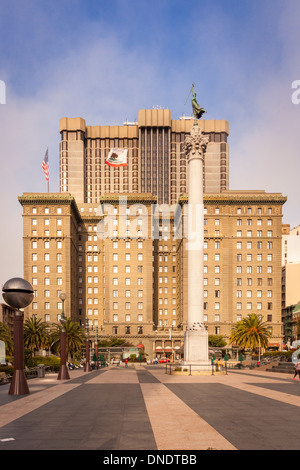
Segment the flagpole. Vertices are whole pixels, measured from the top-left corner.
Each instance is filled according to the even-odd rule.
[[[48,194],[49,192],[49,159],[48,161],[48,179],[47,184]],[[48,155],[48,146],[47,148],[47,157]]]

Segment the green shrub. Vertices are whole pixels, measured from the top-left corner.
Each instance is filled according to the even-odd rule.
[[[14,368],[11,366],[0,366],[0,372],[4,372],[8,375],[13,375]]]
[[[36,356],[32,358],[33,360],[33,365],[30,367],[35,367],[39,364],[43,364],[46,366],[52,366],[54,372],[58,372],[60,367],[60,358],[59,358],[55,356]]]
[[[279,356],[288,357],[292,356],[292,355],[294,351],[266,351],[265,353],[264,351],[263,357],[270,357]]]

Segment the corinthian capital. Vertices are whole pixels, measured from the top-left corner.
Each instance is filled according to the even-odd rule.
[[[200,126],[193,126],[190,132],[190,134],[186,137],[184,145],[186,156],[189,158],[195,157],[199,157],[203,159],[205,154],[209,138],[203,136]]]

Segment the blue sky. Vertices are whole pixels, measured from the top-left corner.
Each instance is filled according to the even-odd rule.
[[[0,0],[0,79],[6,83],[6,104],[0,104],[0,159],[2,170],[1,241],[0,283],[15,275],[22,275],[22,211],[16,197],[22,193],[46,191],[46,183],[41,168],[41,162],[48,145],[50,165],[50,191],[59,191],[59,118],[82,116],[88,125],[119,124],[137,118],[138,110],[158,105],[171,109],[173,119],[191,113],[190,104],[184,105],[191,83],[195,83],[199,104],[207,110],[206,119],[227,119],[230,126],[230,189],[262,189],[287,195],[289,200],[284,207],[284,221],[294,227],[300,223],[299,210],[300,188],[298,177],[300,172],[299,147],[300,106],[292,103],[292,81],[300,79],[299,36],[300,1],[296,0],[152,0],[25,0]]]

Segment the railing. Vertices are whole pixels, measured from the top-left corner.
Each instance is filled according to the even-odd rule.
[[[227,362],[225,362],[225,366],[219,366],[219,365],[215,363],[199,364],[176,364],[166,363],[165,373],[169,375],[172,375],[172,370],[173,368],[173,372],[188,372],[188,375],[193,375],[192,372],[194,371],[201,372],[211,372],[211,375],[214,375],[215,372],[224,372],[224,370],[226,375],[227,375]]]

